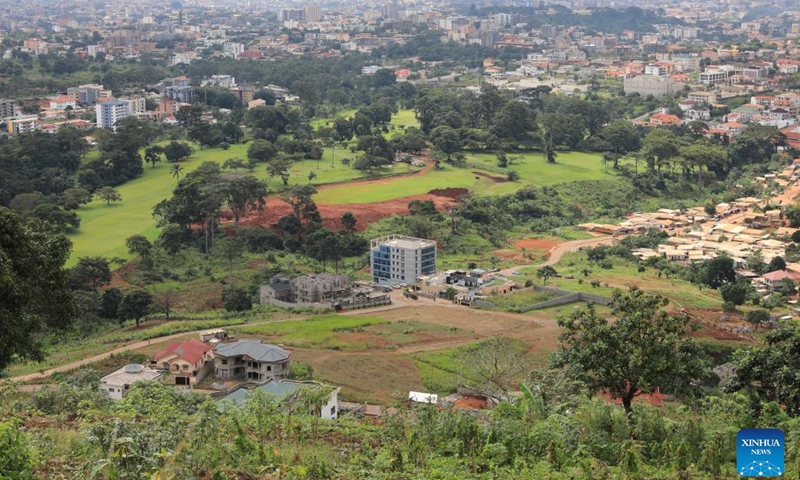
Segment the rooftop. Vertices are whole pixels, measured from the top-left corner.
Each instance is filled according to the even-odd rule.
[[[228,401],[239,404],[245,403],[253,390],[259,389],[269,394],[274,395],[279,399],[283,400],[294,394],[303,387],[318,387],[322,385],[315,382],[301,382],[289,380],[272,380],[253,389],[239,388],[228,395],[220,399],[220,401]]]
[[[234,342],[220,343],[213,348],[216,355],[226,357],[246,356],[256,361],[275,362],[280,362],[290,358],[290,353],[279,346],[271,344],[265,344],[258,340],[239,340]]]
[[[161,371],[148,368],[142,365],[136,364],[131,364],[123,367],[101,378],[101,383],[115,385],[129,385],[138,381],[155,380],[159,378],[164,374]]]
[[[193,364],[202,358],[205,354],[211,350],[210,345],[196,339],[192,339],[181,343],[169,343],[165,349],[156,353],[154,357],[157,361],[173,355],[177,358],[179,358]]]
[[[378,245],[388,245],[408,249],[415,249],[437,245],[435,241],[426,239],[400,235],[390,235],[388,236],[374,239],[371,241],[373,248]]]

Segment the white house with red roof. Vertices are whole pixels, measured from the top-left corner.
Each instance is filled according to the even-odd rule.
[[[796,284],[799,279],[800,281],[800,275],[794,272],[785,270],[779,270],[767,273],[762,276],[764,283],[768,288],[770,292],[780,292],[785,290],[786,279],[789,279],[791,282]]]
[[[155,354],[151,363],[155,367],[167,371],[169,375],[165,381],[177,385],[193,385],[201,381],[213,368],[211,353],[212,349],[211,345],[196,339],[192,339],[181,343],[169,343],[165,349],[160,351]]]

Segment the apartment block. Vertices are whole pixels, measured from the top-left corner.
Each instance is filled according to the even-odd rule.
[[[399,235],[392,235],[371,240],[370,259],[372,281],[377,284],[392,285],[415,282],[419,275],[430,275],[436,272],[437,245],[435,241]]]

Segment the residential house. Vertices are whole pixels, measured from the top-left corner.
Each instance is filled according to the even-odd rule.
[[[200,340],[193,339],[180,343],[170,342],[165,349],[160,351],[155,354],[151,363],[153,367],[162,369],[168,372],[167,382],[176,385],[193,385],[199,382],[208,374],[212,367],[211,354],[212,346]]]
[[[292,291],[291,276],[284,274],[279,274],[271,277],[269,284],[261,286],[259,294],[260,302],[262,304],[270,304],[274,301],[289,302],[292,300]]]
[[[143,365],[137,364],[129,364],[105,376],[100,379],[100,390],[105,393],[112,399],[117,400],[122,399],[132,384],[142,381],[150,381],[157,380],[162,377],[164,373],[159,370],[148,368]]]
[[[769,290],[771,292],[780,292],[785,291],[787,280],[795,284],[800,278],[800,274],[785,270],[777,270],[779,271],[770,272],[762,276],[763,282]]]
[[[266,344],[259,340],[237,340],[237,341],[218,343],[213,350],[215,375],[223,379],[233,379],[239,377],[243,377],[249,380],[260,382],[276,379],[287,378],[289,374],[291,353],[280,346],[271,344]]]
[[[681,124],[681,119],[677,116],[673,114],[661,113],[655,113],[650,118],[650,124],[653,126],[676,126]]]
[[[326,388],[331,390],[326,403],[314,410],[307,412],[311,415],[330,420],[338,418],[339,410],[339,400],[338,395],[341,389],[338,387],[331,387],[315,382],[307,381],[303,382],[283,379],[281,380],[271,380],[255,388],[276,397],[285,405],[290,408],[294,407],[297,397],[298,392],[303,388],[312,389],[321,389]],[[245,404],[254,389],[249,389],[241,388],[220,399],[220,402],[229,402],[241,405]]]

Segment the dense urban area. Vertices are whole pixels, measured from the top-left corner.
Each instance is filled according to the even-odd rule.
[[[752,476],[800,477],[800,3],[794,0],[657,1],[557,0],[422,3],[403,0],[262,3],[254,0],[129,1],[89,0],[0,0],[0,480],[101,479],[203,480],[386,479],[712,480]],[[744,462],[737,450],[742,429],[781,429],[785,463]]]

